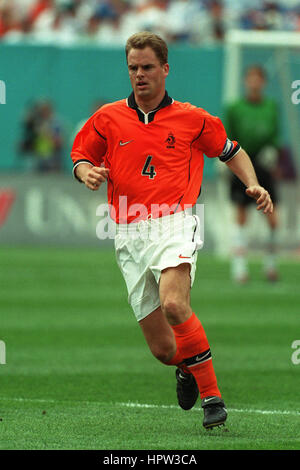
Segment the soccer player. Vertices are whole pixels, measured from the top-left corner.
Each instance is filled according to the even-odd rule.
[[[130,81],[133,90],[128,98],[101,107],[86,123],[76,137],[71,154],[74,165],[74,176],[90,189],[97,190],[107,179],[107,193],[112,215],[117,227],[115,242],[117,261],[126,282],[129,300],[152,354],[164,364],[176,366],[177,392],[178,404],[185,410],[191,409],[200,395],[204,415],[203,426],[209,428],[223,424],[228,416],[214,371],[209,343],[202,325],[190,304],[190,291],[195,275],[197,251],[202,245],[199,235],[199,220],[185,208],[195,206],[200,191],[204,160],[203,154],[211,158],[218,157],[245,183],[247,195],[256,200],[257,208],[267,214],[272,212],[272,201],[267,191],[259,185],[250,159],[237,142],[228,139],[221,121],[204,110],[187,103],[181,103],[171,98],[165,90],[165,81],[169,72],[167,44],[158,36],[144,31],[130,36],[125,47]],[[122,201],[126,197],[126,211]]]
[[[260,65],[251,65],[246,70],[244,79],[245,87],[245,97],[230,104],[227,108],[224,122],[228,136],[233,136],[250,156],[257,176],[260,182],[269,193],[273,202],[273,211],[267,214],[267,221],[269,230],[267,250],[264,259],[264,272],[268,281],[276,281],[278,277],[275,254],[278,229],[277,193],[274,181],[274,170],[278,161],[279,134],[278,111],[276,103],[271,99],[264,96],[264,90],[266,83],[266,73]],[[235,233],[233,237],[233,253],[231,269],[233,279],[238,282],[245,283],[249,277],[247,262],[247,236],[246,232],[249,206],[253,202],[245,193],[245,186],[235,175],[230,174],[230,196],[235,208]]]

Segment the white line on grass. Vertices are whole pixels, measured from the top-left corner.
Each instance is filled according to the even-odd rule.
[[[133,408],[156,409],[169,409],[180,410],[179,406],[175,405],[162,405],[150,404],[131,402],[117,402],[113,403],[105,402],[90,401],[70,400],[39,399],[38,398],[34,399],[29,398],[15,397],[11,398],[7,397],[0,397],[0,401],[6,401],[34,403],[47,403],[56,404],[60,403],[71,404],[99,405],[111,405],[115,406]],[[229,412],[240,413],[254,413],[266,415],[283,415],[300,416],[300,411],[276,410],[264,410],[247,408],[243,409],[227,408]],[[198,411],[202,408],[195,407],[190,411]]]

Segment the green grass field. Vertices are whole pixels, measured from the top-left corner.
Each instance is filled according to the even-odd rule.
[[[196,278],[192,293],[192,306],[204,325],[210,342],[220,389],[229,411],[227,426],[208,431],[202,427],[202,412],[199,401],[193,410],[186,412],[177,407],[175,389],[175,368],[162,365],[151,356],[139,327],[127,302],[125,285],[116,264],[113,252],[83,249],[0,248],[0,339],[6,343],[6,365],[0,365],[0,449],[184,449],[300,449],[300,366],[292,363],[292,342],[300,337],[299,317],[300,311],[300,263],[281,260],[281,281],[273,286],[264,281],[258,261],[251,262],[251,282],[246,286],[236,286],[229,280],[229,263],[200,252]]]

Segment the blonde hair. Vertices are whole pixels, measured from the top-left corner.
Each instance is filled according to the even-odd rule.
[[[167,64],[168,60],[168,48],[166,42],[159,36],[153,33],[148,32],[144,31],[140,32],[134,34],[128,38],[125,49],[126,53],[126,60],[128,59],[128,55],[131,49],[143,49],[149,47],[154,51],[161,65]]]

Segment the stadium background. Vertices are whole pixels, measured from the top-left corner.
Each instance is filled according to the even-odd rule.
[[[300,106],[291,102],[292,82],[300,79],[299,49],[272,47],[243,47],[239,67],[232,74],[241,74],[246,65],[254,62],[266,65],[269,79],[267,92],[279,102],[281,119],[282,157],[279,163],[277,183],[280,191],[280,282],[275,286],[266,285],[261,275],[259,262],[264,246],[267,226],[261,215],[252,210],[248,232],[251,249],[251,283],[238,290],[228,277],[232,218],[226,178],[215,161],[206,159],[203,191],[199,202],[205,204],[205,245],[199,257],[198,274],[193,292],[195,309],[206,326],[216,355],[216,368],[232,413],[231,429],[236,429],[236,437],[216,431],[215,441],[195,430],[195,414],[184,419],[174,407],[173,373],[154,361],[148,352],[127,304],[125,287],[115,264],[111,241],[100,241],[96,236],[96,208],[105,198],[105,187],[95,194],[73,181],[69,154],[75,132],[97,104],[127,97],[130,92],[123,47],[125,38],[137,30],[150,29],[163,35],[169,42],[170,75],[167,80],[167,90],[172,97],[195,104],[222,118],[225,98],[224,81],[227,73],[226,37],[232,28],[249,31],[296,32],[300,30],[300,11],[297,2],[238,2],[194,1],[46,1],[17,0],[0,2],[0,74],[1,86],[0,231],[0,338],[7,346],[7,363],[0,366],[1,387],[0,408],[4,432],[0,441],[0,448],[292,448],[299,448],[299,433],[296,429],[300,401],[292,401],[299,387],[299,366],[291,362],[292,342],[299,339],[299,300],[300,194],[297,176],[300,165],[300,157],[291,142],[294,127],[300,124]],[[51,101],[61,134],[60,164],[55,171],[40,170],[36,153],[23,150],[24,122],[30,108],[42,100]],[[162,431],[162,423],[171,421],[177,426],[179,421],[185,440],[170,438],[167,425]],[[279,431],[277,439],[270,435],[272,425]],[[144,432],[137,438],[134,434],[139,425]],[[247,425],[239,425],[242,412]],[[128,425],[121,427],[120,414]],[[116,422],[121,430],[117,437]],[[194,433],[188,438],[191,425]],[[162,389],[156,385],[158,376]],[[57,429],[59,418],[63,427]]]

